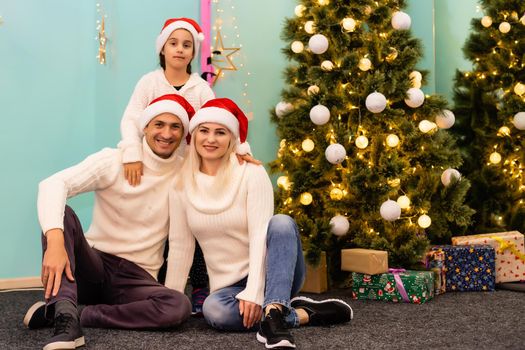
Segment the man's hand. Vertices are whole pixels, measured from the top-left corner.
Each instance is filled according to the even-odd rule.
[[[69,259],[65,248],[63,231],[60,229],[52,229],[46,232],[47,248],[44,254],[41,278],[45,292],[45,299],[48,299],[52,296],[56,296],[60,288],[62,276],[65,269],[66,276],[70,281],[74,281]]]
[[[262,308],[260,305],[247,301],[240,299],[239,302],[240,315],[244,316],[243,317],[243,323],[244,327],[248,329],[252,328],[255,324],[261,320],[262,314]]]
[[[238,160],[241,165],[245,162],[243,161],[257,165],[262,165],[262,162],[254,158],[250,155],[248,154],[242,155],[236,154]]]
[[[134,187],[139,185],[141,180],[141,176],[143,175],[143,163],[140,161],[137,162],[127,163],[124,164],[124,175],[129,184]]]

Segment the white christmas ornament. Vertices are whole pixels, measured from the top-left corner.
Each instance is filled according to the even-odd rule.
[[[496,164],[500,163],[502,158],[501,156],[502,155],[497,152],[494,152],[490,154],[489,159],[492,164]]]
[[[310,152],[314,149],[315,145],[315,143],[310,139],[304,139],[302,143],[302,149],[306,152]]]
[[[431,219],[428,215],[424,214],[425,215],[421,215],[418,219],[418,225],[423,228],[428,228],[431,224]]]
[[[520,130],[525,130],[525,112],[520,112],[516,113],[513,119],[513,123],[516,128]]]
[[[412,82],[421,82],[422,78],[422,74],[418,71],[413,71],[409,74],[409,78],[410,78]]]
[[[441,181],[444,186],[449,186],[453,179],[454,180],[458,181],[461,179],[461,175],[459,171],[455,169],[451,168],[449,168],[444,171],[443,172],[441,176]]]
[[[295,53],[301,53],[304,49],[304,44],[302,42],[298,41],[293,41],[291,45],[291,50]]]
[[[372,64],[370,60],[371,59],[365,58],[360,59],[358,66],[359,69],[363,71],[367,71],[371,68]]]
[[[393,28],[397,30],[407,30],[410,28],[411,24],[411,19],[409,15],[401,11],[398,11],[393,14],[391,22]]]
[[[521,83],[517,83],[514,88],[514,91],[517,95],[522,96],[524,93],[525,95],[525,85]]]
[[[430,121],[426,120],[422,120],[419,124],[418,126],[421,132],[426,133],[427,133],[434,129],[437,125],[434,123]]]
[[[409,107],[414,108],[420,107],[424,102],[425,98],[423,91],[418,88],[411,88],[407,90],[407,97],[405,100],[405,102]]]
[[[511,27],[510,23],[506,22],[501,22],[499,26],[499,31],[504,34],[508,33],[510,31]]]
[[[335,143],[337,144],[332,144],[327,147],[325,151],[325,156],[328,161],[332,164],[339,164],[343,162],[346,156],[346,151],[344,147],[340,144]]]
[[[295,7],[294,12],[298,17],[302,17],[304,12],[306,9],[306,7],[304,5],[300,4]]]
[[[372,92],[374,93],[369,94],[366,99],[365,104],[368,110],[373,113],[379,113],[383,111],[386,107],[387,102],[386,97],[382,94],[378,92]]]
[[[319,88],[317,85],[311,85],[313,86],[309,86],[309,88],[307,90],[308,95],[314,95],[318,94],[320,89]]]
[[[281,101],[276,105],[275,110],[275,112],[277,116],[277,117],[281,118],[285,115],[293,111],[294,110],[294,106],[291,103],[283,101]]]
[[[400,208],[405,209],[409,208],[410,206],[411,201],[410,200],[406,195],[401,195],[403,196],[398,197],[397,202],[400,207]]]
[[[321,63],[321,68],[326,71],[330,71],[334,68],[334,64],[329,60],[326,60]]]
[[[319,104],[311,108],[310,113],[310,118],[313,123],[317,125],[323,125],[327,123],[329,121],[330,117],[330,112],[329,110],[326,106]]]
[[[482,16],[481,23],[482,25],[487,28],[491,26],[492,24],[492,18],[489,16],[484,16],[483,18]]]
[[[455,117],[452,111],[451,111],[447,109],[444,109],[440,111],[436,117],[436,123],[439,128],[444,129],[448,129],[454,125],[455,121]]]
[[[330,221],[331,231],[334,235],[338,236],[342,236],[346,234],[348,232],[349,228],[349,222],[347,218],[341,215],[337,215],[337,216],[332,217]]]
[[[308,45],[311,51],[315,54],[321,54],[327,51],[329,44],[328,40],[325,35],[319,34],[314,34],[309,40],[309,41]]]
[[[315,31],[315,25],[314,21],[307,21],[304,26],[305,31],[309,34],[313,34]]]
[[[355,145],[359,148],[361,149],[365,149],[368,145],[369,142],[367,137],[363,135],[362,135],[358,137],[357,137],[355,141]]]
[[[353,32],[355,29],[356,25],[356,21],[352,18],[344,18],[342,21],[342,25],[345,30],[351,32]]]
[[[398,203],[392,200],[388,200],[383,203],[382,204],[380,208],[380,214],[382,218],[388,221],[396,221],[394,220],[400,219],[399,218],[401,214],[401,208]]]
[[[393,148],[394,147],[398,146],[399,142],[399,138],[397,135],[393,134],[389,134],[386,139],[386,142],[388,146]]]
[[[525,25],[525,15],[520,18],[520,22],[524,25]]]

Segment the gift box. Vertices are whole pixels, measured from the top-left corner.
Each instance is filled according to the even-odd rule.
[[[427,268],[434,273],[434,289],[435,295],[442,294],[446,292],[446,280],[445,257],[445,253],[441,250],[432,250],[426,253],[425,264]]]
[[[396,302],[403,302],[419,304],[425,303],[433,298],[434,294],[434,274],[429,271],[415,271],[400,269],[389,269],[390,273],[371,275],[353,272],[352,277],[353,282],[352,289],[352,297],[355,299],[363,299],[382,300]]]
[[[326,254],[325,252],[321,252],[320,260],[319,265],[315,266],[306,263],[306,274],[305,281],[301,290],[302,292],[315,293],[322,293],[328,290],[327,265]]]
[[[496,252],[496,283],[525,280],[525,258],[524,235],[517,231],[482,234],[467,236],[452,237],[452,245],[458,245],[481,244],[487,244],[493,247]]]
[[[388,253],[385,251],[355,248],[356,249],[345,249],[341,250],[341,270],[362,273],[371,275],[375,274],[386,273],[388,272]]]
[[[457,246],[445,245],[432,247],[430,254],[434,251],[437,257],[440,253],[444,255],[444,264],[440,267],[444,270],[445,287],[446,291],[495,291],[495,251],[490,245],[481,245]],[[436,267],[441,266],[436,263]]]

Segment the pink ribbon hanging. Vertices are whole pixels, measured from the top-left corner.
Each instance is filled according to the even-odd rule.
[[[404,269],[399,269],[389,268],[388,272],[393,274],[394,275],[394,279],[396,283],[396,287],[400,294],[403,300],[408,303],[410,302],[408,296],[401,278],[399,274],[407,271]]]
[[[211,36],[211,0],[201,0],[200,10],[200,14],[201,28],[204,34],[205,38],[201,45],[200,59],[201,71],[203,78],[212,86],[214,74],[214,68],[211,62],[210,38]]]

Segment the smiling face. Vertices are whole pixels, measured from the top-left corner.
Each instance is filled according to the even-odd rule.
[[[203,123],[198,126],[195,135],[195,147],[197,152],[203,161],[212,162],[220,161],[227,152],[230,144],[233,140],[233,136],[229,129],[222,124],[214,123]]]
[[[162,158],[169,158],[177,148],[179,146],[184,134],[183,125],[180,119],[172,113],[163,113],[158,115],[149,122],[144,129],[144,133],[147,143],[153,152],[158,156]]]
[[[185,69],[190,64],[194,54],[194,50],[193,37],[190,32],[184,29],[177,29],[170,34],[161,52],[164,55],[165,65],[175,69]]]

